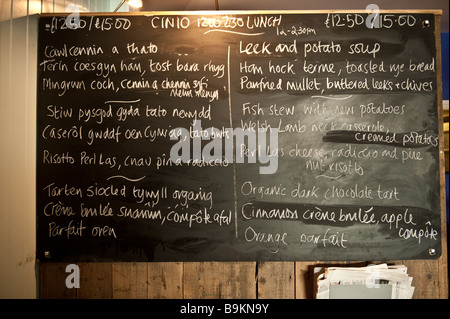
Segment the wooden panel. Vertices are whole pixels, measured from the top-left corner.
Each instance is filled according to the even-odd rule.
[[[313,270],[317,263],[305,262],[295,262],[295,299],[315,299],[314,292],[314,287],[315,283],[313,274]]]
[[[236,263],[231,262],[227,263],[222,263],[223,267],[222,272],[222,285],[221,294],[222,298],[245,299],[253,299],[257,297],[256,286],[256,262],[238,262]]]
[[[77,291],[77,298],[82,299],[108,299],[112,298],[113,294],[112,275],[112,263],[104,262],[106,263],[77,263],[80,268],[80,287]]]
[[[438,272],[436,275],[439,279],[439,292],[440,298],[448,299],[449,295],[448,282],[448,262],[447,239],[447,225],[446,206],[447,204],[445,190],[445,164],[444,139],[443,124],[439,125],[439,136],[440,144],[439,142],[440,160],[440,186],[441,194],[440,192],[441,212],[441,245],[442,253],[441,257],[437,260]],[[435,38],[437,57],[436,56],[437,70],[437,80],[438,84],[437,88],[438,92],[437,94],[438,98],[438,122],[443,123],[443,107],[442,76],[442,72],[441,43],[440,39],[441,33],[440,27],[441,17],[440,15],[435,15],[436,26],[435,33]]]
[[[222,263],[216,262],[193,262],[184,264],[184,298],[191,299],[199,299],[244,298],[256,298],[255,263],[251,262]]]
[[[68,274],[65,271],[67,264],[63,263],[40,263],[40,298],[45,299],[75,299],[77,290],[75,289],[68,289],[65,284],[65,281]]]
[[[408,267],[408,274],[413,277],[412,286],[416,288],[413,295],[413,299],[435,299],[440,298],[439,279],[439,275],[438,262],[435,260],[417,260],[413,261],[405,261],[402,263]]]
[[[313,271],[316,266],[328,267],[335,266],[361,267],[371,263],[378,264],[385,261],[372,261],[368,262],[335,262],[331,263],[291,262],[256,262],[220,263],[216,262],[182,263],[80,263],[80,289],[69,289],[64,285],[68,273],[65,272],[66,263],[40,263],[40,298],[46,299],[75,298],[91,299],[108,298],[124,298],[137,299],[141,298],[162,299],[217,299],[221,298],[266,299],[272,298],[279,299],[313,299],[315,280]],[[409,261],[388,261],[389,264],[405,264],[408,268],[409,275],[413,277],[414,299],[448,299],[446,276],[440,276],[439,266],[441,261],[429,260],[411,260]]]
[[[157,299],[183,299],[183,263],[176,262],[174,263],[148,263],[148,298]]]
[[[258,271],[257,275],[258,289],[258,299],[294,299],[295,295],[294,262],[258,262]]]
[[[147,263],[112,263],[112,276],[113,294],[113,298],[122,299],[146,299],[148,294],[147,291]]]

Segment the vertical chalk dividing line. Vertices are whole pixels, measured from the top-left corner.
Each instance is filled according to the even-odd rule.
[[[235,228],[235,235],[237,239],[238,237],[238,232],[237,211],[237,192],[236,187],[237,183],[236,174],[236,148],[234,144],[235,143],[232,143],[233,147],[233,178],[234,206]],[[230,128],[233,129],[232,117],[231,96],[231,89],[230,66],[230,46],[228,46],[227,61],[227,66],[228,96],[228,100],[229,116],[230,116],[229,120]]]

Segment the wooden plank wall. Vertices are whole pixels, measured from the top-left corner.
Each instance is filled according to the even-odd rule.
[[[41,263],[40,268],[40,298],[48,299],[211,299],[314,299],[314,266],[365,266],[371,262],[338,262],[334,263],[312,262],[210,262],[128,263],[104,262],[102,263],[79,263],[80,273],[80,288],[66,288],[65,281],[69,273],[65,272],[66,263]],[[421,261],[389,261],[389,264],[406,264],[409,275],[413,277],[414,299],[431,299],[448,298],[447,276],[442,276],[442,260]]]
[[[65,284],[67,275],[65,263],[34,263],[34,240],[35,166],[34,162],[35,120],[35,97],[34,93],[36,55],[34,49],[36,45],[36,19],[28,19],[32,14],[59,11],[64,11],[66,1],[60,0],[31,1],[27,0],[1,0],[0,5],[1,92],[0,96],[1,140],[0,164],[1,169],[0,234],[0,298],[56,298],[79,299],[130,298],[136,299],[149,298],[171,299],[192,298],[271,298],[296,299],[313,298],[314,277],[313,270],[315,266],[347,265],[352,266],[363,266],[372,262],[328,262],[249,262],[227,263],[210,262],[180,263],[80,263],[80,288],[68,289]],[[414,278],[413,284],[416,288],[413,298],[448,298],[448,285],[446,228],[442,232],[444,253],[440,259],[429,261],[388,261],[392,264],[405,264]],[[89,7],[90,11],[103,11],[103,0],[79,0],[72,2]],[[28,80],[24,91],[24,79]],[[442,191],[442,203],[446,197]],[[441,223],[446,224],[444,214]],[[442,172],[442,190],[444,181]]]

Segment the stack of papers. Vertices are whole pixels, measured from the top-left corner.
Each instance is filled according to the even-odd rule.
[[[386,264],[372,265],[365,267],[343,267],[315,268],[314,272],[318,275],[316,297],[318,299],[411,299],[415,288],[411,286],[413,278],[407,275],[407,267],[403,265],[397,265],[389,266]]]

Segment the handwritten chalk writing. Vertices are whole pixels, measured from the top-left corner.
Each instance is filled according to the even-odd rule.
[[[119,143],[119,138],[122,134],[120,125],[116,127],[110,128],[91,129],[88,131],[87,138],[87,144],[89,145],[93,145],[95,141],[104,140],[110,140]]]
[[[434,29],[416,23],[431,19],[418,15],[379,14],[377,30],[365,27],[366,14],[334,13],[317,15],[224,13],[207,15],[83,16],[74,31],[64,24],[64,18],[43,17],[39,32],[38,91],[37,207],[39,256],[60,240],[68,251],[57,248],[52,258],[68,259],[80,252],[91,258],[171,259],[179,251],[190,258],[279,260],[298,259],[344,259],[350,256],[366,260],[375,257],[397,258],[424,257],[430,248],[439,251],[440,233],[439,202],[439,181],[435,172],[439,155],[438,113],[434,111],[437,67],[434,55]],[[201,128],[201,120],[210,122],[209,128]],[[91,255],[84,245],[96,247]]]
[[[256,115],[264,115],[264,109],[260,107],[260,103],[258,103],[253,105],[252,106],[250,102],[245,102],[247,103],[243,103],[242,108],[242,113],[243,115],[247,114]]]
[[[323,103],[322,104],[318,103],[317,104],[309,105],[304,105],[304,114],[310,114],[308,115],[315,114],[322,115],[326,114],[330,114],[329,113],[327,106]]]
[[[345,27],[352,28],[356,26],[361,25],[365,23],[365,18],[360,14],[348,14],[344,15],[338,14],[328,13],[326,19],[324,23],[327,28],[338,27]]]
[[[158,107],[151,107],[148,105],[146,105],[146,110],[145,115],[148,117],[163,117],[167,115],[167,110],[159,104]]]
[[[126,185],[123,185],[119,187],[111,184],[112,185],[104,186],[100,186],[96,183],[93,185],[91,185],[86,188],[86,196],[89,197],[96,197],[96,198],[101,196],[108,197],[125,197],[126,195]]]
[[[282,244],[287,246],[288,245],[286,241],[287,239],[288,233],[285,232],[281,233],[276,233],[260,232],[256,231],[253,227],[250,226],[246,228],[244,236],[246,241],[249,242],[256,241],[254,242],[267,243],[273,243]],[[273,253],[277,253],[279,250],[278,248],[274,250],[270,248],[269,252]]]
[[[354,186],[347,188],[338,187],[333,185],[331,188],[327,188],[324,193],[324,199],[341,198],[347,198],[374,199],[371,189],[366,185],[362,187],[356,183]]]
[[[98,124],[102,124],[104,120],[104,118],[111,118],[113,115],[112,111],[112,107],[110,104],[106,109],[104,108],[86,108],[80,107],[78,111],[78,120],[84,122],[88,122],[92,119],[93,120]]]
[[[302,187],[302,183],[297,183],[297,187],[291,191],[290,195],[294,198],[318,198],[318,192],[320,188],[315,185],[311,186],[313,187],[309,189]]]
[[[314,234],[308,234],[302,233],[299,237],[301,244],[306,243],[312,243],[321,245],[323,247],[327,247],[327,243],[329,245],[340,247],[343,248],[347,248],[347,243],[348,239],[345,239],[345,232],[340,233],[338,230],[336,233],[330,234],[330,227],[324,232],[326,233],[316,235]]]
[[[246,73],[259,74],[263,74],[263,70],[261,66],[259,66],[254,63],[248,64],[248,62],[246,61],[242,62],[244,63],[240,62],[239,67],[241,73]]]
[[[186,29],[189,27],[190,23],[190,19],[187,17],[152,17],[151,22],[152,29],[153,28],[158,28],[167,29],[171,28],[180,29]]]
[[[286,207],[284,208],[274,208],[270,209],[260,208],[255,208],[253,203],[245,203],[242,207],[241,211],[241,215],[247,220],[254,219],[263,219],[286,220],[293,220],[298,219],[298,211],[295,209],[292,210]]]
[[[147,126],[144,131],[143,136],[147,139],[151,141],[155,141],[157,137],[162,137],[164,138],[171,134],[167,133],[169,132],[169,130],[164,128],[154,128],[150,126]]]
[[[70,222],[66,225],[68,226],[61,226],[57,224],[55,223],[57,222],[51,222],[47,225],[49,226],[48,231],[48,237],[59,237],[64,236],[68,239],[72,236],[76,236],[81,237],[83,236],[83,232],[86,228],[86,226],[83,226],[83,220],[82,220],[78,222],[74,222],[74,220],[70,220]]]
[[[294,65],[292,62],[288,61],[288,63],[284,64],[273,64],[272,60],[269,60],[268,65],[268,69],[270,73],[283,74],[296,74],[293,69]]]
[[[261,186],[257,187],[253,185],[252,181],[247,181],[242,184],[241,189],[241,194],[242,194],[247,196],[251,194],[254,195],[258,194],[258,198],[263,198],[265,196],[278,195],[285,196],[286,194],[286,188],[282,186],[282,184],[274,186],[267,186],[269,187]]]
[[[335,67],[335,63],[320,63],[313,61],[306,61],[305,59],[303,66],[303,71],[306,73],[311,74],[330,73],[332,74],[336,73]]]
[[[226,15],[221,17],[201,17],[197,19],[197,26],[201,28],[222,28],[226,29],[245,28],[250,30],[254,29],[265,28],[269,28],[276,27],[280,25],[282,20],[282,15],[267,15],[248,17],[246,18],[230,16]],[[247,33],[238,33],[244,35]]]
[[[398,77],[401,72],[402,74],[405,70],[405,64],[403,63],[390,63],[389,66],[389,72],[391,72],[392,73],[394,77]]]
[[[152,189],[141,188],[135,185],[134,184],[132,191],[132,192],[134,199],[137,199],[136,203],[144,203],[147,205],[151,205],[151,208],[155,206],[159,203],[161,199],[165,199],[168,198],[168,193],[167,188],[166,186],[162,187],[161,188],[156,190]]]
[[[262,16],[251,16],[253,17],[248,16],[246,22],[246,27],[250,29],[257,28],[272,28],[280,25],[282,21],[282,15],[267,15],[269,16],[264,15]]]
[[[49,71],[68,72],[69,70],[67,64],[61,61],[55,60],[56,59],[52,59],[48,60],[45,60],[39,64],[39,65],[43,67],[43,70],[44,72]]]
[[[409,149],[407,150],[402,150],[402,163],[406,162],[408,160],[416,160],[420,161],[424,159],[424,158],[420,151],[417,151]]]
[[[367,158],[365,159],[373,158],[377,158],[379,153],[378,150],[374,149],[370,149],[369,147],[359,148],[351,144],[345,144],[345,147],[339,148],[338,148],[331,150],[331,156],[350,158],[355,158],[360,159]]]
[[[91,71],[95,71],[95,75],[105,77],[105,78],[109,76],[111,72],[113,73],[117,73],[117,70],[115,65],[114,64],[99,62],[82,62],[76,61],[72,69],[76,72]]]
[[[53,80],[50,78],[43,78],[42,81],[42,88],[44,91],[47,90],[55,90],[59,91],[57,96],[62,96],[66,94],[67,91],[76,90],[86,90],[86,83],[82,80],[71,80],[67,81],[65,80],[57,81]]]
[[[290,53],[298,53],[297,48],[297,40],[295,40],[290,44],[284,43],[280,43],[276,45],[274,52],[279,53],[287,52]]]
[[[111,236],[115,238],[117,238],[117,236],[114,228],[107,225],[103,226],[94,226],[91,231],[92,236],[96,237]]]
[[[363,118],[365,114],[384,114],[403,115],[405,112],[405,105],[388,105],[384,102],[383,101],[382,105],[376,105],[373,103],[363,104],[359,105],[360,110],[361,118]]]
[[[213,205],[213,193],[209,191],[205,191],[201,189],[201,187],[197,190],[174,190],[172,194],[172,198],[180,201],[179,203],[183,206],[188,206],[189,204],[190,203],[200,201],[207,202],[205,203],[209,204],[209,208],[211,209]]]
[[[47,24],[45,30],[50,32],[52,34],[56,33],[59,30],[69,30],[73,29],[73,30],[86,28],[87,24],[86,20],[82,19],[79,16],[75,19],[73,19],[75,23],[71,25],[71,19],[69,19],[69,24],[67,24],[67,19],[68,19],[70,15],[67,17],[60,17],[62,18],[52,17],[51,24]],[[74,13],[75,16],[78,13]],[[71,26],[75,26],[72,29]]]
[[[70,118],[72,117],[73,112],[72,108],[68,108],[61,106],[52,105],[48,105],[47,108],[48,112],[47,116],[55,119]]]
[[[355,54],[367,54],[372,55],[373,58],[376,58],[376,54],[381,51],[381,44],[377,42],[372,45],[374,46],[360,42],[359,43],[355,43],[351,44],[348,53],[352,55]]]
[[[110,207],[110,202],[109,202],[105,205],[101,203],[99,205],[97,209],[97,207],[91,208],[93,207],[86,207],[84,203],[80,203],[80,216],[84,218],[91,217],[101,216],[108,217],[114,216],[114,213],[112,207]]]
[[[325,150],[323,148],[319,149],[315,148],[300,148],[298,143],[296,143],[294,148],[292,148],[289,152],[289,156],[294,157],[308,158],[313,157],[317,157],[322,158],[324,155]]]
[[[320,54],[324,53],[328,54],[335,53],[340,53],[342,49],[341,44],[331,41],[331,43],[323,43],[322,41],[318,41],[316,42],[308,42],[304,43],[303,47],[304,57],[306,58],[309,54],[316,53]]]
[[[323,211],[321,207],[315,207],[315,209],[307,209],[303,212],[302,217],[305,220],[322,221],[332,222],[336,223],[336,213],[333,211]]]
[[[224,78],[223,77],[225,73],[225,64],[214,64],[211,59],[207,64],[204,64],[203,69],[206,72],[212,72],[214,77],[220,78]]]
[[[295,105],[293,105],[289,107],[281,106],[276,105],[278,104],[273,104],[269,106],[269,110],[268,115],[282,116],[286,116],[293,115],[295,110]],[[279,128],[280,130],[280,126],[279,124]]]
[[[125,206],[121,206],[118,213],[117,212],[117,217],[120,217],[134,219],[145,219],[158,220],[162,220],[162,215],[161,210],[157,209],[154,210],[145,208],[145,209],[134,208],[130,208]]]
[[[388,144],[397,144],[400,142],[397,140],[397,136],[395,132],[391,134],[386,132],[374,133],[368,133],[356,132],[354,136],[354,137],[356,141],[365,142],[363,141],[372,142],[380,142]]]
[[[402,222],[406,224],[417,225],[414,221],[413,214],[409,212],[408,208],[407,207],[403,213],[386,213],[381,216],[381,222],[389,224],[389,229],[393,228],[398,229],[399,227],[399,223]]]
[[[45,47],[44,52],[44,56],[47,58],[64,57],[75,56],[73,57],[86,56],[95,56],[104,54],[103,47],[94,45],[85,47],[81,46],[70,46],[69,49],[65,43],[63,46],[59,48],[49,45]]]
[[[143,74],[142,71],[142,67],[140,62],[128,62],[130,61],[124,62],[126,61],[122,60],[120,62],[120,71],[123,72],[137,72],[141,74]]]
[[[248,76],[242,76],[240,79],[240,88],[250,90],[255,89],[260,91],[261,92],[268,90],[271,91],[282,90],[282,82],[283,82],[281,78],[275,81],[271,81],[264,77],[257,80],[256,81],[250,80]]]
[[[180,223],[188,223],[188,227],[191,228],[193,224],[210,224],[214,222],[211,219],[211,214],[207,210],[207,208],[203,208],[194,213],[186,212],[180,212],[172,210],[165,216],[163,218],[161,225],[163,225],[166,221],[171,222]]]
[[[354,80],[350,80],[349,78],[345,77],[343,77],[338,80],[331,79],[328,77],[326,77],[326,83],[325,87],[329,90],[333,89],[344,90],[365,90],[370,91],[369,82],[367,78]]]
[[[418,63],[413,62],[410,58],[409,63],[409,71],[414,72],[418,72],[422,73],[425,72],[430,71],[434,73],[435,71],[435,61],[434,56],[429,63],[423,62],[416,62]]]
[[[277,26],[276,31],[277,29],[277,35],[281,35],[286,36],[290,35],[299,36],[306,35],[306,36],[310,35],[314,35],[317,34],[317,30],[315,28],[311,27],[292,25],[291,27]]]
[[[270,49],[271,43],[264,42],[262,43],[255,43],[251,42],[245,43],[243,45],[243,41],[239,41],[239,53],[244,53],[248,55],[253,55],[253,54],[257,55],[261,54],[268,55],[272,54],[272,51]]]
[[[232,211],[230,210],[222,210],[222,211],[215,213],[214,212],[213,219],[214,221],[220,225],[218,226],[226,225],[230,225],[230,224],[232,220]]]
[[[438,235],[438,231],[432,227],[428,228],[429,222],[427,222],[424,230],[424,228],[417,229],[412,227],[410,228],[405,228],[401,227],[398,232],[398,236],[403,239],[415,238],[418,242],[419,245],[422,241],[422,237],[426,239],[438,240],[437,235]]]
[[[368,61],[370,62],[365,62],[361,63],[350,61],[346,61],[345,72],[346,70],[347,74],[358,73],[366,74],[383,73],[387,72],[384,65],[384,60],[379,63],[374,62],[372,59]]]
[[[118,121],[124,121],[128,119],[126,118],[133,117],[140,117],[140,108],[132,105],[127,106],[129,107],[125,107],[121,106],[117,109],[116,114]]]
[[[320,91],[322,83],[319,82],[317,78],[302,77],[300,80],[287,80],[286,83],[286,90],[289,91],[298,91],[302,92],[307,91]]]
[[[401,89],[405,91],[418,92],[424,91],[425,92],[430,92],[434,90],[435,88],[433,85],[433,81],[421,81],[417,80],[417,81],[408,77],[407,79],[402,81],[395,84],[396,87]]]
[[[391,190],[382,190],[382,186],[380,185],[378,185],[377,194],[379,199],[391,199],[400,200],[398,191],[396,187],[395,187]]]
[[[143,54],[145,55],[150,54],[154,54],[158,52],[158,46],[154,44],[151,42],[148,43],[150,44],[141,45],[137,46],[134,42],[130,43],[127,43],[126,47],[129,54]]]
[[[131,22],[128,18],[120,17],[114,17],[116,18],[108,17],[104,17],[106,18],[100,17],[91,17],[91,20],[89,25],[89,29],[91,30],[95,28],[103,31],[116,30],[127,30],[131,27],[132,23]]]
[[[176,71],[179,72],[183,71],[186,72],[196,72],[200,71],[199,64],[196,62],[191,63],[187,62],[181,62],[180,59],[177,59],[176,62]]]
[[[166,60],[165,62],[155,61],[154,63],[153,59],[150,59],[149,62],[149,68],[151,72],[165,72],[170,71],[170,67],[174,64],[169,61],[171,60]]]
[[[64,186],[58,186],[54,184],[56,183],[51,183],[42,188],[46,193],[48,197],[70,196],[76,196],[81,198],[83,197],[83,193],[81,188],[79,188],[72,186],[67,185],[69,184],[64,184]]]
[[[96,153],[98,152],[90,153],[89,154],[85,151],[80,152],[80,164],[83,165],[105,165],[111,168],[115,167],[117,163],[117,159],[116,156],[107,156],[102,153]]]
[[[406,146],[411,143],[414,144],[421,145],[425,145],[438,146],[438,137],[435,133],[425,132],[417,132],[413,131],[411,132],[403,135],[402,142],[403,146]]]
[[[342,123],[338,123],[333,121],[329,122],[320,122],[317,124],[313,124],[312,131],[348,131],[371,132],[383,132],[386,134],[388,134],[384,125],[377,119],[376,123],[357,123],[359,122],[351,123],[346,122]]]
[[[151,156],[141,157],[136,157],[128,155],[124,160],[122,164],[126,167],[130,166],[139,167],[145,166],[150,167],[152,164],[152,158]]]
[[[90,89],[93,90],[111,90],[115,92],[116,92],[118,88],[116,88],[116,86],[112,79],[109,78],[109,77],[105,80],[92,80],[90,85]]]
[[[373,211],[373,207],[369,207],[371,208],[365,209],[359,208],[357,212],[356,211],[352,212],[345,212],[345,213],[341,210],[340,210],[338,218],[339,222],[348,222],[346,221],[354,222],[358,222],[364,224],[374,224],[379,222],[376,218],[375,213],[371,212]]]
[[[71,156],[69,152],[65,152],[61,154],[55,153],[57,154],[54,154],[47,150],[43,150],[43,157],[42,162],[46,164],[74,164],[75,160],[73,156]]]
[[[55,203],[53,202],[49,202],[44,208],[44,212],[43,212],[45,216],[71,216],[76,215],[76,214],[71,206],[66,206],[63,202],[59,201]]]
[[[386,79],[381,80],[377,80],[374,78],[372,78],[371,81],[371,86],[373,89],[385,91],[392,91],[394,87],[394,82],[390,80]]]

